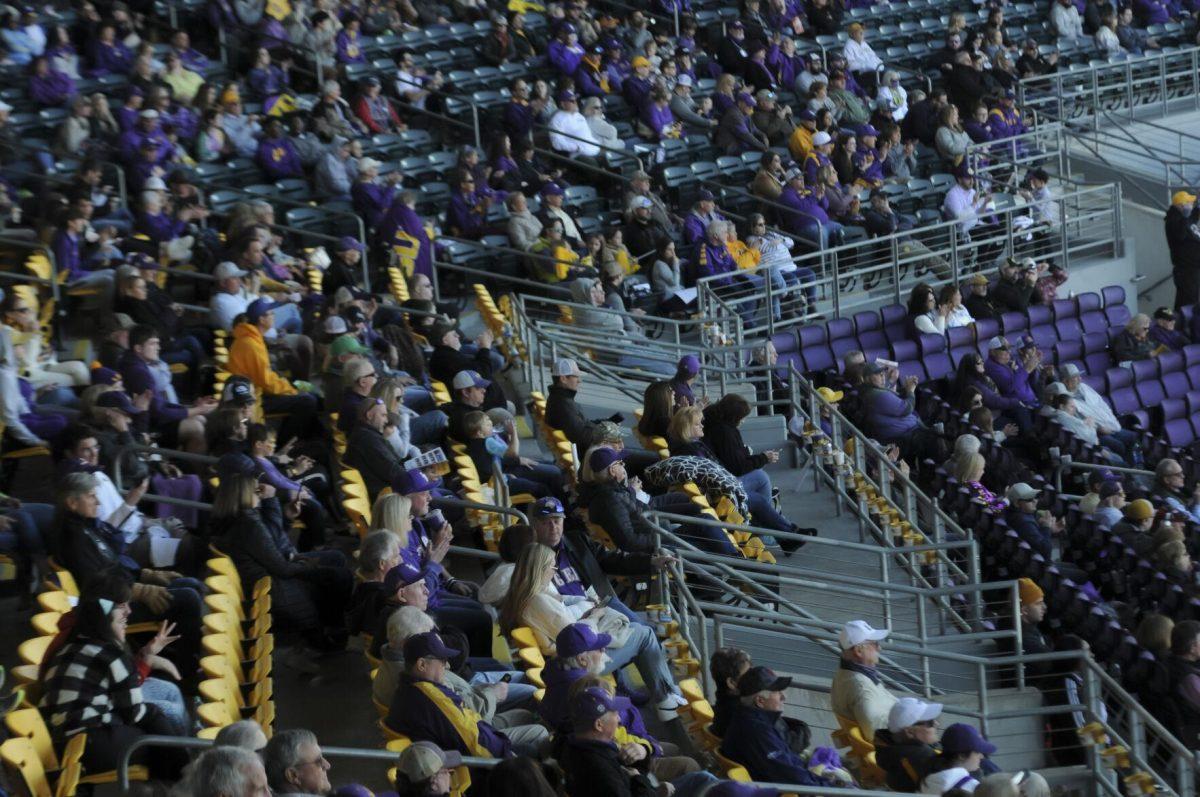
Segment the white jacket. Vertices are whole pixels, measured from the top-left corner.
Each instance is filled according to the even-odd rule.
[[[1119,421],[1103,398],[1093,388],[1081,381],[1077,389],[1071,394],[1075,402],[1077,411],[1081,417],[1094,419],[1097,427],[1112,432],[1119,431],[1121,426]]]
[[[526,608],[522,621],[533,630],[543,653],[553,654],[555,650],[555,640],[558,633],[566,626],[579,621],[595,604],[590,600],[577,596],[560,596],[551,584],[545,591],[534,596]]]
[[[853,39],[848,39],[845,44],[843,52],[849,68],[853,72],[871,72],[882,66],[882,62],[867,41],[858,42]]]
[[[862,731],[864,738],[872,739],[876,729],[887,727],[888,716],[892,707],[898,700],[881,684],[877,684],[864,674],[839,667],[832,679],[830,699],[833,712],[838,716],[856,722]]]

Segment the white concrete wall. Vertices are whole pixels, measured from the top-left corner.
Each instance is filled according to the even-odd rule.
[[[1169,279],[1171,271],[1169,253],[1164,233],[1163,220],[1165,210],[1126,200],[1123,204],[1123,225],[1126,239],[1136,242],[1136,272],[1143,277],[1138,284],[1139,290],[1139,310],[1149,313],[1160,306],[1173,306],[1174,298],[1173,282]],[[1149,288],[1165,278],[1164,283],[1147,294]]]

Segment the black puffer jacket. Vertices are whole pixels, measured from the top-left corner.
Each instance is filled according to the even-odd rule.
[[[655,549],[655,530],[632,492],[624,484],[597,484],[588,507],[590,521],[602,527],[620,550],[632,553],[649,553]]]

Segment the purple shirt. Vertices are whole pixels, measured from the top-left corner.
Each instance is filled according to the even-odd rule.
[[[985,364],[985,371],[997,386],[999,392],[1002,396],[1015,398],[1022,402],[1036,407],[1040,404],[1029,383],[1029,374],[1024,367],[1012,367],[1003,365],[989,357]]]
[[[668,106],[648,101],[643,107],[640,116],[641,120],[653,131],[653,136],[657,139],[665,138],[665,134],[674,123],[675,119]]]
[[[35,75],[31,77],[29,91],[33,99],[41,105],[48,106],[56,106],[64,104],[76,91],[75,83],[68,75],[51,69],[46,75],[42,76]]]
[[[293,144],[286,136],[275,139],[261,139],[256,156],[256,160],[260,167],[273,179],[289,177],[304,177],[304,172],[300,157]]]

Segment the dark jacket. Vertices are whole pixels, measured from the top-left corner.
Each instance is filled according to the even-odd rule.
[[[710,732],[719,737],[723,738],[735,712],[740,705],[740,697],[736,694],[720,690],[716,695],[714,703],[714,718],[709,728]]]
[[[347,610],[347,629],[350,634],[355,635],[364,633],[376,635],[381,625],[381,618],[391,613],[387,604],[389,597],[381,581],[360,581],[356,583]]]
[[[1052,561],[1052,538],[1050,530],[1039,523],[1036,516],[1032,513],[1020,511],[1010,506],[1006,511],[1006,520],[1010,528],[1018,534],[1021,540],[1029,544],[1035,552],[1042,555],[1047,562]]]
[[[630,552],[623,550],[610,550],[578,529],[566,529],[561,544],[570,562],[585,585],[593,588],[601,598],[616,594],[607,575],[619,575],[640,576],[649,574],[651,567],[651,554],[644,552]]]
[[[963,300],[964,306],[974,319],[998,319],[1002,311],[995,307],[990,296],[984,296],[972,294]]]
[[[452,384],[455,375],[462,371],[475,371],[482,377],[492,381],[486,390],[483,410],[506,406],[506,399],[498,383],[491,379],[493,375],[489,349],[480,348],[475,354],[471,355],[444,345],[435,345],[429,360],[429,372],[432,378],[442,382],[453,391]]]
[[[456,441],[464,443],[468,441],[464,423],[465,416],[471,412],[485,410],[485,406],[475,407],[466,404],[457,398],[449,403],[442,405],[438,408],[447,415],[448,420],[446,434]]]
[[[1026,312],[1030,304],[1037,304],[1041,302],[1041,294],[1036,290],[1036,286],[1029,283],[1021,277],[1015,282],[1002,278],[992,291],[993,303],[1004,311]]]
[[[400,476],[405,470],[403,462],[389,443],[379,431],[364,423],[356,425],[349,438],[345,458],[346,464],[358,469],[362,475],[372,501],[384,487],[390,487],[396,477]]]
[[[135,561],[125,554],[125,541],[120,532],[104,521],[86,518],[64,509],[56,537],[48,548],[81,584],[93,574],[119,568],[132,583],[139,576],[141,568]]]
[[[221,547],[233,560],[242,581],[243,588],[248,594],[259,579],[268,575],[275,579],[297,578],[309,569],[306,565],[289,560],[293,550],[289,541],[284,546],[279,537],[283,528],[281,508],[277,499],[272,498],[262,502],[257,510],[251,509],[244,510],[234,521],[223,529]]]
[[[781,725],[782,714],[740,705],[733,715],[720,747],[721,754],[747,768],[753,780],[776,783],[788,783],[813,786],[831,786],[831,782],[810,772],[804,760],[793,750]]]
[[[1171,728],[1188,748],[1194,750],[1200,747],[1200,707],[1195,706],[1182,696],[1184,681],[1194,677],[1200,677],[1200,663],[1188,661],[1178,656],[1171,655],[1166,662],[1168,677],[1170,701],[1174,715]]]
[[[592,445],[594,429],[592,424],[581,411],[575,400],[576,392],[557,384],[549,387],[546,409],[546,422],[552,428],[562,431],[569,441],[576,445],[581,455]]]
[[[1200,203],[1197,203],[1188,217],[1173,205],[1167,210],[1164,220],[1166,236],[1169,248],[1172,266],[1177,269],[1192,268],[1200,268],[1200,215]]]
[[[592,495],[588,509],[590,521],[602,527],[619,549],[626,552],[649,553],[655,549],[655,529],[648,520],[633,494],[625,485],[612,483],[597,485]]]
[[[756,469],[764,467],[767,463],[767,456],[761,453],[751,454],[745,444],[739,429],[734,425],[721,421],[713,420],[711,411],[713,407],[708,407],[705,412],[704,440],[719,462],[734,475],[740,477]]]
[[[465,756],[477,755],[478,751],[470,749],[445,714],[418,688],[414,679],[406,673],[401,676],[386,722],[390,728],[415,740],[432,741],[444,750],[456,750]],[[479,720],[478,724],[480,748],[485,748],[495,759],[511,756],[512,742],[502,733],[494,729],[489,723]],[[460,710],[463,706],[462,700],[447,688],[439,684],[434,684]]]
[[[918,790],[922,775],[926,770],[930,761],[939,753],[935,747],[915,740],[896,740],[891,732],[885,728],[876,731],[874,739],[877,763],[885,771],[887,786],[894,791],[912,793]]]
[[[1154,347],[1153,342],[1148,338],[1144,340],[1138,340],[1127,330],[1123,330],[1112,341],[1112,351],[1114,360],[1119,363],[1129,361],[1143,360],[1149,358]]]
[[[561,746],[558,759],[564,771],[567,791],[572,797],[655,797],[656,790],[648,776],[630,774],[620,760],[617,747],[614,743],[585,740],[570,735]]]
[[[670,238],[670,233],[661,223],[651,218],[644,221],[635,218],[623,226],[623,236],[624,242],[632,257],[636,258],[645,267],[652,265],[655,260],[658,246],[664,241]]]

